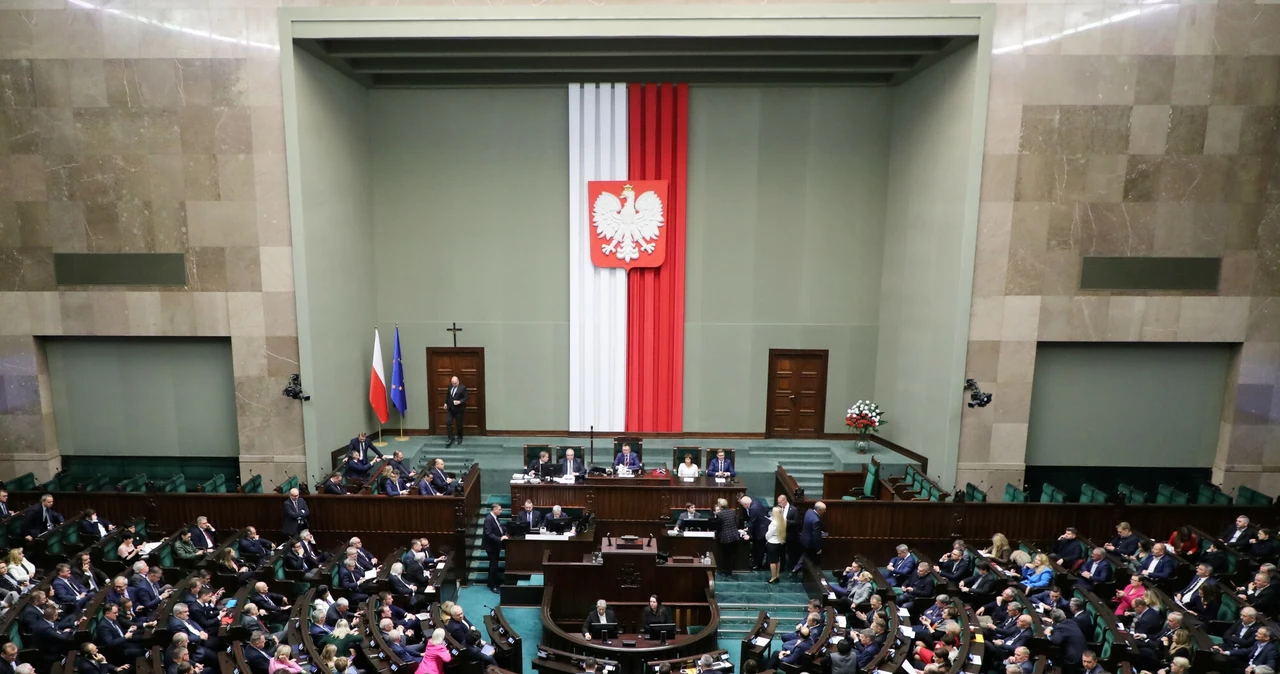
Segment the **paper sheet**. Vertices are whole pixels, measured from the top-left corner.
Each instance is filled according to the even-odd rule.
[[[909,617],[910,613],[908,609],[900,607],[898,609],[898,615],[904,617]]]
[[[769,644],[771,640],[767,638],[760,636],[756,636],[752,641],[753,644],[757,646],[763,647]]]
[[[376,578],[378,574],[378,569],[371,569],[365,573],[362,577],[361,582],[362,582]]]
[[[900,625],[900,632],[905,636],[909,638],[914,638],[915,634],[911,627],[904,625]]]
[[[969,663],[976,665],[981,665],[982,661],[981,657],[975,654],[969,654]]]

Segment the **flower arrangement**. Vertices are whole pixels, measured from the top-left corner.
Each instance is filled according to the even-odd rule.
[[[886,422],[880,409],[877,404],[871,401],[860,400],[856,402],[854,406],[849,409],[846,416],[846,426],[863,436],[872,433],[877,433],[880,426]]]

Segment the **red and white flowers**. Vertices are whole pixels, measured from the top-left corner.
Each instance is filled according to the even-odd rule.
[[[846,417],[846,425],[852,430],[860,434],[876,433],[881,425],[885,423],[882,412],[876,403],[869,401],[859,400],[848,411]]]

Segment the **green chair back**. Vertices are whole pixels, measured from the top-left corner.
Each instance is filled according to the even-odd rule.
[[[34,473],[30,472],[5,482],[5,489],[10,492],[19,491],[35,491],[37,483]]]
[[[241,486],[243,493],[263,493],[262,478],[260,474],[253,476]]]
[[[297,476],[292,476],[280,485],[281,493],[288,493],[291,489],[298,488],[300,481]]]
[[[1026,494],[1020,489],[1010,483],[1006,485],[1004,493],[1004,502],[1017,502],[1026,503]]]
[[[203,490],[207,493],[226,493],[226,477],[222,474],[218,474],[203,484]]]
[[[1215,496],[1221,492],[1215,485],[1205,483],[1199,486],[1197,492],[1196,505],[1215,505]]]

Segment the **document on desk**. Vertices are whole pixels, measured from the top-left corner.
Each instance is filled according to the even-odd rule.
[[[433,616],[428,612],[424,612],[422,613],[418,613],[414,616],[420,621],[424,621],[429,619]]]
[[[163,541],[155,542],[147,543],[141,546],[139,550],[140,556],[145,557],[149,555],[153,551],[161,545],[162,545]]]
[[[691,483],[695,482],[695,478],[691,477],[685,477],[681,480],[686,483]]]
[[[904,636],[909,637],[914,637],[915,634],[911,627],[906,625],[900,625],[900,631]]]
[[[446,562],[438,562],[436,566],[437,569],[444,569],[446,565]]]
[[[981,656],[974,654],[969,654],[969,663],[976,665],[982,665],[982,660]]]
[[[771,639],[762,636],[758,636],[752,639],[752,643],[757,646],[763,647],[771,643]]]
[[[847,627],[847,617],[843,615],[836,615],[836,624],[842,629]]]
[[[525,540],[544,541],[568,540],[571,536],[573,532],[567,532],[562,534],[556,534],[530,533],[525,536]]]
[[[362,582],[370,580],[376,578],[378,574],[378,569],[371,569],[364,574],[361,581]]]
[[[720,477],[716,477],[715,479],[715,483],[719,485],[722,485],[727,483],[727,482],[726,478]]]
[[[484,655],[491,656],[495,653],[495,649],[491,644],[487,644],[482,648],[482,652]]]
[[[910,674],[916,674],[917,670],[912,666],[910,662],[904,661],[901,668]]]
[[[907,608],[898,607],[898,615],[902,617],[910,617],[910,612]]]

